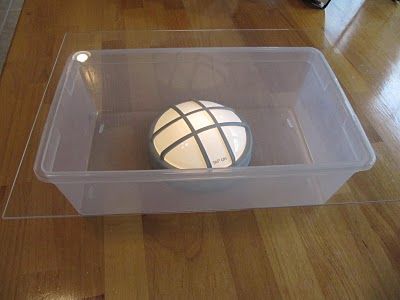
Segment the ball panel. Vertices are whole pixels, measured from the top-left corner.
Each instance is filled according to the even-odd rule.
[[[218,109],[210,109],[210,112],[214,115],[216,119],[219,123],[232,122],[241,122],[240,118],[234,112],[230,110]]]
[[[242,155],[246,147],[247,141],[247,136],[246,131],[244,127],[236,126],[223,126],[222,129],[235,156],[235,160],[238,160]]]
[[[185,114],[189,113],[190,112],[198,109],[202,107],[194,101],[188,101],[176,105],[176,107],[180,110]]]
[[[198,101],[200,102],[205,106],[209,108],[214,107],[223,107],[223,105],[213,102],[209,101],[201,100],[202,101]]]
[[[204,160],[203,156],[194,137],[191,137],[178,145],[166,154],[164,160],[168,163],[176,168],[184,169],[189,168],[206,168],[206,164]]]
[[[161,116],[158,120],[154,127],[154,131],[153,133],[160,129],[163,126],[169,122],[179,117],[179,114],[174,110],[170,108],[164,113]]]
[[[214,122],[210,116],[206,111],[202,111],[195,113],[187,116],[187,117],[189,121],[192,125],[195,130],[197,130],[207,126],[215,124],[214,123]]]
[[[169,126],[163,130],[157,135],[155,137],[153,141],[156,150],[160,155],[163,150],[176,141],[191,132],[185,121],[182,119],[180,119]]]
[[[232,163],[229,153],[221,136],[217,128],[213,128],[200,133],[199,137],[202,143],[211,162],[212,168],[220,168],[229,167]]]

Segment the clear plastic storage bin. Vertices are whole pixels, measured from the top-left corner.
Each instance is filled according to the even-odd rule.
[[[320,51],[310,47],[204,47],[200,48],[164,48],[96,50],[84,49],[68,59],[54,95],[34,167],[36,175],[43,181],[55,184],[80,214],[86,215],[204,211],[299,205],[322,204],[354,173],[371,167],[375,160],[374,152],[337,79]],[[148,143],[149,129],[156,116],[172,105],[192,98],[214,101],[235,109],[250,125],[254,140],[251,166],[225,169],[181,170],[151,170]]]

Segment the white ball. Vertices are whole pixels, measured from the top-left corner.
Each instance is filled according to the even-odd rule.
[[[252,138],[250,129],[246,123],[231,109],[220,104],[208,101],[191,100],[173,106],[164,112],[154,123],[151,129],[150,136],[150,148],[155,168],[164,168],[192,169],[203,168],[222,168],[234,166],[247,166],[250,162],[252,146]]]

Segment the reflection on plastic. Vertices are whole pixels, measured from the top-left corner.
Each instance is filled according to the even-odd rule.
[[[89,58],[90,56],[90,52],[86,51],[81,51],[74,54],[74,59],[82,63],[86,62]]]

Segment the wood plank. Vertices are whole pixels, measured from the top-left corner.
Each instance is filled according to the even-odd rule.
[[[145,265],[145,255],[143,239],[142,224],[141,216],[128,216],[126,217],[104,217],[104,252],[105,296],[108,299],[149,299],[148,294],[147,277]]]
[[[150,299],[158,299],[162,298],[173,299],[233,299],[237,297],[236,290],[223,240],[215,214],[182,214],[178,215],[149,215],[143,216],[143,225],[146,259],[146,265],[149,293]]]

